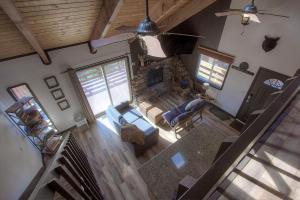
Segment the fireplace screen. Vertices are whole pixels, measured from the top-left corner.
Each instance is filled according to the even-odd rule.
[[[163,81],[163,67],[159,67],[161,68],[154,69],[150,69],[150,70],[147,75],[147,86],[150,87]]]

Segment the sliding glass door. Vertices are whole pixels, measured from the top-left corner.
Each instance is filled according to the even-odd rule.
[[[86,68],[80,70],[76,72],[86,97],[92,109],[95,116],[101,115],[109,105],[118,105],[122,102],[131,100],[131,93],[129,85],[128,62],[127,58],[123,58]]]

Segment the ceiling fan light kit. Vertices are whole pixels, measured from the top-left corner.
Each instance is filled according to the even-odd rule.
[[[282,15],[270,13],[263,12],[266,10],[258,10],[257,6],[255,5],[254,0],[252,0],[250,4],[245,5],[243,9],[230,9],[222,12],[218,12],[214,14],[218,17],[228,16],[239,15],[241,16],[241,24],[244,25],[249,25],[251,20],[252,21],[258,23],[260,23],[260,19],[259,19],[258,15],[265,15],[279,17],[285,18],[289,18],[289,16]]]

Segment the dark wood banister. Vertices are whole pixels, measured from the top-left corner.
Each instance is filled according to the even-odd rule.
[[[283,91],[280,95],[278,95],[270,105],[266,108],[264,112],[259,115],[252,123],[230,147],[225,151],[223,155],[216,160],[213,164],[197,181],[187,192],[183,194],[180,200],[185,200],[204,199],[208,198],[211,194],[226,176],[231,172],[234,167],[247,153],[256,142],[260,138],[273,122],[285,108],[295,95],[299,92],[300,88],[300,68],[295,75],[296,78],[292,81],[289,84]]]

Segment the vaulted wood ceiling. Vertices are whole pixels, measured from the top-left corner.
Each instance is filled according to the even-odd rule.
[[[96,22],[99,17],[99,13],[107,1],[113,0],[5,0],[12,1],[14,5],[19,12],[24,22],[35,38],[38,42],[41,48],[45,50],[89,41]],[[16,26],[16,22],[12,20],[4,10],[0,8],[0,59],[7,58],[32,53],[36,51],[22,33],[22,28]],[[120,26],[137,26],[144,17],[145,9],[144,0],[121,0],[122,4],[113,20],[109,22],[110,25],[105,37],[119,34],[116,28]],[[204,2],[205,7],[217,0],[148,0],[151,8],[157,8],[158,2],[167,2],[162,9],[169,9],[165,6],[169,6],[177,5],[177,7],[172,7],[170,14],[177,14],[173,12],[179,5],[184,10],[184,4],[199,4],[199,1]],[[169,17],[169,21],[173,22],[174,17]],[[186,9],[191,9],[191,5],[189,5]],[[203,9],[199,6],[199,11]],[[198,11],[194,9],[194,14]]]

